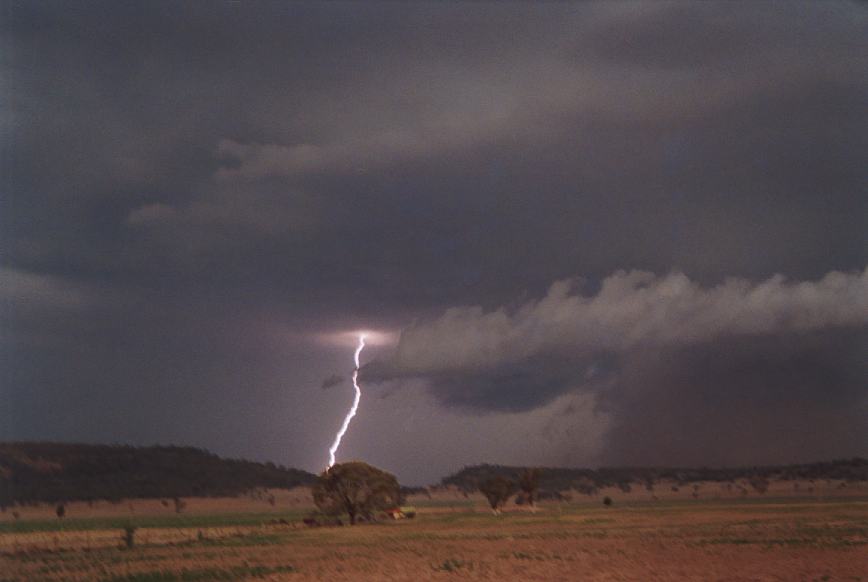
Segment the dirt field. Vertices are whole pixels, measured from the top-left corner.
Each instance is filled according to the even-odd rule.
[[[449,492],[413,500],[419,511],[416,519],[346,527],[306,528],[299,523],[309,499],[303,491],[282,492],[274,506],[255,499],[223,500],[188,500],[188,506],[180,516],[158,501],[116,505],[70,506],[65,520],[49,517],[52,508],[32,508],[12,519],[6,513],[0,523],[0,580],[42,581],[77,580],[119,581],[224,580],[444,580],[460,578],[496,580],[743,580],[868,581],[868,497],[853,491],[837,497],[790,498],[753,495],[718,499],[713,497],[650,500],[637,492],[615,496],[614,506],[605,509],[596,497],[581,496],[578,502],[543,504],[535,514],[518,508],[496,517],[476,497]],[[134,549],[121,548],[124,524],[137,524]]]

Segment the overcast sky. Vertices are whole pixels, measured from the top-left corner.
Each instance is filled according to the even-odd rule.
[[[868,454],[868,8],[857,2],[621,2],[579,3],[69,2],[9,1],[0,12],[0,439],[179,444],[319,471],[350,402],[354,330],[378,330],[362,355],[362,400],[337,459],[360,458],[391,471],[406,483],[429,483],[472,462],[581,466],[630,464],[727,465],[817,460]]]

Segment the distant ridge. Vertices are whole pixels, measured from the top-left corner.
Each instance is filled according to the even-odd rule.
[[[0,442],[0,505],[103,499],[114,500],[129,498],[169,498],[191,496],[234,496],[260,487],[287,488],[311,483],[316,479],[313,474],[293,468],[287,468],[273,464],[221,458],[205,450],[191,447],[165,446],[138,447],[118,445],[99,445],[44,442]]]
[[[757,466],[734,468],[694,468],[628,467],[591,469],[569,468],[541,468],[539,483],[542,491],[554,492],[575,489],[579,491],[614,486],[626,487],[632,484],[645,485],[664,480],[678,483],[705,482],[728,482],[740,479],[760,478],[774,480],[811,480],[824,479],[854,481],[868,481],[868,459],[852,458],[824,462],[771,466]],[[464,491],[474,491],[482,481],[497,475],[506,477],[514,480],[527,467],[480,464],[466,467],[442,480],[442,485],[455,487]]]

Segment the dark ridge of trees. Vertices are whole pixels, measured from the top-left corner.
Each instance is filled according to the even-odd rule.
[[[274,487],[286,488],[312,484],[316,478],[312,473],[273,464],[221,458],[204,450],[191,447],[165,446],[138,447],[115,445],[97,445],[37,442],[0,442],[0,507],[43,502],[60,503],[68,501],[118,500],[133,498],[155,498],[174,499],[193,496],[234,496],[259,488]]]
[[[573,489],[590,494],[602,487],[615,486],[628,491],[633,483],[646,488],[661,480],[667,480],[682,484],[701,481],[716,482],[731,482],[743,480],[760,485],[769,480],[812,480],[829,479],[851,481],[868,481],[868,459],[854,458],[814,463],[777,466],[759,466],[735,468],[691,468],[633,467],[586,469],[574,468],[539,468],[539,490],[543,498],[554,492]],[[529,468],[523,467],[481,464],[464,468],[456,473],[443,479],[442,485],[455,487],[466,492],[476,491],[480,484],[496,476],[516,480]]]

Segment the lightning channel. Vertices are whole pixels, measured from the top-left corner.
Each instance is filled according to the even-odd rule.
[[[359,342],[354,354],[354,359],[355,367],[352,376],[352,381],[355,392],[354,401],[344,420],[342,425],[337,433],[334,441],[329,450],[330,459],[326,470],[331,468],[335,463],[335,456],[338,449],[352,419],[356,414],[360,400],[361,392],[358,382],[358,376],[360,365],[360,355],[365,346],[365,336],[363,334],[359,336]]]

